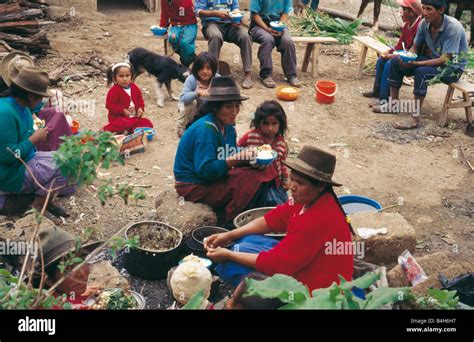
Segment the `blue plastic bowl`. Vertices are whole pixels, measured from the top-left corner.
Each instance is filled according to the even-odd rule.
[[[150,29],[152,33],[156,36],[162,36],[166,34],[167,32],[167,28],[155,27],[151,27]]]
[[[152,141],[153,140],[156,133],[155,129],[146,127],[139,127],[141,128],[136,128],[134,131],[134,133],[141,132],[139,131],[144,131],[146,136],[147,136],[148,141]]]
[[[237,14],[235,15],[231,15],[231,18],[232,22],[237,23],[238,23],[242,22],[243,16],[242,14]]]
[[[345,213],[348,215],[358,212],[372,211],[376,211],[382,209],[382,205],[375,200],[367,197],[355,195],[344,195],[338,197],[339,200],[343,208]]]
[[[273,21],[269,23],[271,24],[270,25],[272,29],[278,32],[283,32],[286,27],[287,27],[285,23],[284,26],[280,26],[279,23],[281,22],[277,21]]]
[[[277,153],[276,151],[272,151],[273,157],[268,159],[264,159],[256,158],[256,165],[262,165],[260,166],[268,165],[272,164],[275,159],[276,159],[278,154]]]
[[[415,54],[412,55],[414,56],[406,56],[404,50],[399,50],[394,53],[399,56],[402,61],[407,62],[414,61],[416,60],[418,56]]]

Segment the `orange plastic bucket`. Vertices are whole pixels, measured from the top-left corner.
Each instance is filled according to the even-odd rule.
[[[336,83],[329,81],[318,81],[315,83],[316,95],[316,101],[321,104],[329,104],[333,103],[338,89],[338,85]]]

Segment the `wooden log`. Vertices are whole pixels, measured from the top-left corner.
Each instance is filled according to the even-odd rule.
[[[319,6],[318,9],[319,10],[328,14],[333,17],[336,17],[341,18],[347,20],[354,21],[357,19],[356,15],[349,14],[349,13],[325,7]],[[388,31],[395,31],[400,29],[400,28],[394,25],[390,25],[384,24],[379,22],[379,27],[381,30]],[[372,27],[373,25],[372,23],[368,22],[365,20],[361,23],[365,26]]]
[[[2,15],[0,18],[0,22],[4,22],[15,21],[25,20],[42,17],[44,14],[42,10],[40,9],[27,9],[29,10],[18,11],[13,13]]]
[[[46,35],[46,31],[41,31],[35,35],[31,37],[23,37],[16,35],[8,34],[0,31],[0,39],[8,43],[11,47],[16,48],[20,47],[21,48],[28,47],[26,48],[39,47],[44,47],[49,48],[49,42]]]
[[[15,27],[11,27],[9,28],[5,28],[1,29],[2,32],[19,35],[22,36],[31,36],[38,33],[39,32],[39,28],[29,28]]]
[[[0,15],[2,15],[2,16],[6,14],[15,12],[22,9],[19,3],[8,3],[6,4],[0,4]]]
[[[18,27],[27,28],[37,28],[54,23],[56,22],[52,21],[47,21],[31,20],[27,20],[25,21],[15,21],[0,23],[0,30],[2,30],[6,28],[14,28]]]
[[[22,7],[33,8],[44,8],[49,6],[44,2],[42,3],[30,2],[22,0],[19,1],[19,2]]]

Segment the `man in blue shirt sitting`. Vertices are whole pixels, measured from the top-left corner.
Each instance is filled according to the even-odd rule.
[[[407,75],[415,77],[414,94],[415,105],[409,107],[417,109],[411,110],[411,116],[409,120],[396,123],[394,128],[401,129],[411,129],[419,127],[420,121],[420,114],[424,99],[426,95],[429,81],[441,73],[441,81],[445,83],[453,83],[459,80],[467,64],[468,45],[464,28],[456,19],[445,14],[446,6],[445,0],[422,0],[423,19],[418,28],[414,43],[409,52],[419,54],[415,62],[403,63],[400,58],[398,63],[392,63],[388,78],[391,98],[386,105],[385,112],[392,113],[400,112],[399,90],[402,84],[403,77]]]
[[[251,75],[252,61],[252,40],[247,32],[242,26],[242,22],[232,22],[231,13],[239,10],[238,0],[195,0],[195,15],[201,18],[202,24],[202,32],[204,36],[208,41],[208,51],[213,54],[219,59],[220,51],[224,41],[233,43],[240,47],[244,71],[244,79],[242,85],[243,88],[248,89],[253,86]]]
[[[286,78],[292,86],[300,87],[301,84],[297,77],[297,63],[295,46],[290,33],[286,27],[281,33],[274,30],[270,27],[270,22],[275,21],[288,22],[288,15],[292,6],[292,0],[251,0],[250,8],[252,21],[249,32],[254,41],[260,44],[258,55],[260,63],[260,77],[264,85],[269,88],[274,88],[276,85],[273,79],[272,50],[276,46],[281,55],[281,64]]]

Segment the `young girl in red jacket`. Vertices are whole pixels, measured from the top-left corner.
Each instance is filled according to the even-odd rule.
[[[108,124],[103,127],[103,130],[121,134],[124,133],[129,134],[139,127],[153,127],[152,122],[148,119],[144,118],[144,102],[142,94],[136,84],[132,82],[133,74],[132,68],[128,63],[122,62],[116,64],[110,68],[107,73],[107,83],[109,87],[114,82],[107,95],[106,102],[106,107],[108,110]]]

